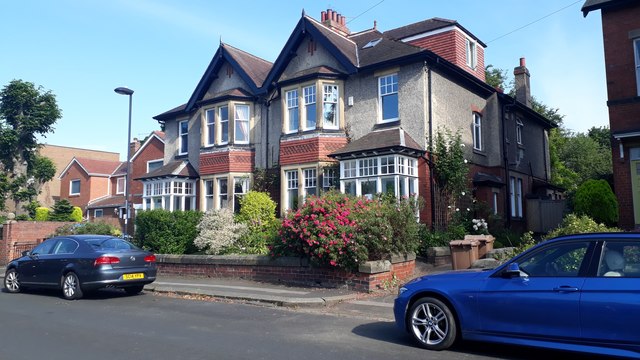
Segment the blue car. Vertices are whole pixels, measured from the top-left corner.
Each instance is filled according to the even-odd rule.
[[[130,295],[140,293],[145,285],[153,282],[156,278],[157,268],[155,255],[139,248],[120,238],[102,235],[71,235],[54,237],[43,242],[30,251],[25,251],[20,258],[12,260],[7,266],[4,279],[4,288],[10,293],[17,293],[26,288],[54,288],[61,289],[64,298],[70,300],[82,298],[84,292],[106,287],[122,288]]]
[[[394,314],[397,325],[423,347],[432,350],[448,349],[458,339],[540,347],[591,353],[640,358],[640,234],[624,233],[598,233],[565,236],[543,242],[508,261],[495,269],[454,271],[426,276],[412,280],[400,288],[394,306]]]

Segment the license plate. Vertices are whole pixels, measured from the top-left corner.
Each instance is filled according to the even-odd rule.
[[[144,279],[144,273],[134,273],[130,274],[124,274],[123,276],[123,280],[131,280],[140,279]]]

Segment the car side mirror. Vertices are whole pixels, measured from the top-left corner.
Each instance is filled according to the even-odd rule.
[[[502,276],[506,278],[513,278],[520,277],[522,273],[521,272],[519,266],[519,264],[515,262],[509,264],[505,270],[503,271]]]

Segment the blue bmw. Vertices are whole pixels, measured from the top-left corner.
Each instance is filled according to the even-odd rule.
[[[599,233],[565,236],[543,242],[517,256],[495,269],[455,271],[425,276],[411,281],[400,288],[394,306],[396,324],[422,347],[432,350],[448,349],[457,339],[513,344],[636,358],[640,358],[640,332],[637,327],[640,323],[640,234],[622,233]]]
[[[12,260],[7,266],[4,279],[4,287],[10,293],[17,293],[26,288],[60,288],[64,298],[70,300],[81,298],[84,292],[106,287],[115,287],[122,288],[129,294],[136,294],[142,291],[145,284],[155,281],[157,271],[155,255],[143,250],[120,238],[101,235],[73,235],[50,238],[37,246],[32,250],[24,252],[22,257]]]

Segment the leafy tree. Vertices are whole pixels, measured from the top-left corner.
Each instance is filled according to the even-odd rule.
[[[53,208],[53,212],[50,216],[50,220],[55,221],[70,221],[71,216],[72,212],[73,214],[74,208],[69,201],[65,199],[61,199],[54,204]]]
[[[610,130],[607,126],[599,127],[594,126],[588,130],[587,135],[594,140],[599,144],[605,149],[611,149],[611,137]]]
[[[504,90],[507,83],[507,72],[506,70],[493,67],[494,66],[490,64],[485,67],[485,80],[487,83],[495,88],[500,88]]]
[[[618,203],[616,197],[607,181],[603,180],[586,180],[577,190],[574,199],[574,209],[577,214],[590,216],[596,222],[606,224],[610,226],[615,224],[618,220]]]
[[[41,185],[52,178],[55,174],[55,167],[51,161],[38,155],[38,148],[37,135],[44,136],[53,131],[53,125],[61,116],[61,112],[56,103],[55,95],[36,86],[32,83],[19,80],[13,80],[0,91],[0,169],[5,175],[0,177],[0,189],[5,191],[0,191],[0,208],[4,208],[6,199],[10,198],[14,201],[18,212],[25,212],[24,206],[39,193]]]

